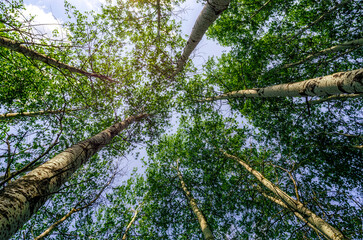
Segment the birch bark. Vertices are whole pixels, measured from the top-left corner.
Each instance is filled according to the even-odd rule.
[[[50,114],[54,114],[66,112],[78,111],[83,109],[83,108],[81,109],[75,109],[57,110],[49,110],[34,112],[28,112],[10,113],[0,114],[0,119],[4,119],[11,118],[20,117],[22,116],[27,117],[43,115]]]
[[[230,2],[230,0],[209,0],[204,7],[198,17],[193,27],[192,31],[185,47],[182,54],[177,63],[177,65],[173,75],[174,76],[182,71],[186,62],[191,54],[195,48],[199,43],[207,30],[212,23],[216,20],[223,11],[227,9]]]
[[[263,196],[279,205],[286,209],[287,209],[293,212],[295,216],[299,218],[299,219],[305,223],[317,233],[322,235],[326,238],[329,239],[328,237],[323,234],[320,230],[316,228],[311,224],[299,213],[295,211],[294,211],[290,208],[281,200],[271,196],[267,194],[262,191],[260,191]]]
[[[269,97],[294,97],[317,96],[322,96],[344,94],[359,94],[363,93],[363,69],[360,69],[351,71],[334,73],[334,74],[326,76],[294,83],[291,83],[275,85],[263,88],[258,88],[234,91],[217,96],[201,100],[202,102],[219,100],[233,98],[254,98],[260,97],[264,98]]]
[[[208,240],[214,240],[214,237],[212,232],[209,226],[205,217],[202,212],[198,207],[196,200],[193,197],[191,193],[187,188],[185,183],[182,177],[182,175],[178,168],[177,167],[177,172],[179,180],[180,180],[181,186],[186,196],[193,211],[197,218],[199,223],[205,239]]]
[[[116,174],[117,173],[114,173],[110,180],[107,182],[105,186],[104,185],[94,199],[85,205],[81,207],[78,208],[78,204],[79,206],[80,202],[77,203],[75,207],[70,210],[67,214],[53,224],[43,232],[39,235],[32,240],[38,240],[42,239],[50,234],[56,227],[62,223],[67,219],[74,213],[81,211],[84,209],[89,207],[95,203],[98,198],[99,200],[99,198],[105,189],[110,185],[114,178]]]
[[[223,154],[227,157],[236,161],[241,164],[244,168],[252,174],[266,187],[271,191],[287,205],[291,210],[296,212],[303,216],[306,221],[308,222],[330,239],[335,240],[346,239],[342,233],[337,229],[332,226],[307,208],[300,202],[295,200],[267,179],[259,172],[255,170],[242,160],[221,150]]]
[[[42,206],[53,192],[57,191],[78,168],[88,161],[88,159],[95,154],[106,145],[110,143],[112,139],[124,129],[134,122],[147,118],[148,114],[142,114],[129,117],[121,122],[117,123],[87,140],[80,142],[67,149],[50,160],[27,174],[6,186],[0,193],[0,239],[8,239]]]

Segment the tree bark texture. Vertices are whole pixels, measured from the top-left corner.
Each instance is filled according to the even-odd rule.
[[[89,158],[95,154],[106,145],[110,143],[112,139],[124,129],[134,122],[139,121],[147,117],[147,114],[139,114],[141,115],[131,116],[121,122],[117,123],[87,140],[80,142],[72,146],[24,176],[11,183],[0,191],[0,239],[7,239],[11,237],[46,201],[50,197],[52,193],[56,192],[79,167],[86,163]]]
[[[74,208],[73,208],[65,215],[60,219],[54,223],[52,225],[39,235],[32,240],[38,240],[42,239],[50,234],[56,227],[62,223],[67,219],[73,214],[82,210],[89,207],[95,203],[98,198],[99,200],[99,198],[104,190],[110,185],[116,174],[117,173],[114,173],[110,180],[107,182],[105,186],[104,185],[94,199],[85,205],[81,207],[77,208],[80,203],[79,201]]]
[[[259,172],[255,170],[242,160],[235,156],[229,154],[223,151],[222,152],[225,156],[236,161],[241,164],[244,168],[252,174],[267,188],[271,191],[287,205],[291,210],[300,214],[308,222],[330,239],[335,240],[346,239],[342,233],[337,229],[332,226],[307,208],[300,202],[295,200],[267,179]]]
[[[28,112],[10,113],[0,114],[0,119],[14,118],[17,117],[29,117],[42,115],[51,114],[55,114],[59,113],[76,111],[83,110],[81,109],[67,109],[65,110],[49,110],[33,112]]]
[[[214,240],[214,237],[212,232],[211,229],[210,229],[206,219],[202,212],[198,207],[196,200],[193,197],[191,193],[187,188],[182,176],[181,172],[177,168],[178,173],[179,181],[180,179],[181,186],[186,196],[193,211],[197,218],[199,223],[205,239],[208,240]]]
[[[230,2],[230,0],[209,0],[204,7],[198,17],[193,27],[192,31],[185,47],[182,54],[177,63],[177,65],[173,75],[174,76],[182,71],[186,62],[193,51],[198,44],[201,40],[207,30],[219,16],[223,11],[227,9]]]
[[[356,47],[361,46],[363,45],[363,38],[355,40],[346,42],[323,50],[309,55],[303,59],[297,62],[289,64],[284,65],[283,68],[288,68],[301,64],[314,58],[322,55],[330,53],[352,48]]]
[[[65,69],[69,71],[74,73],[78,73],[89,77],[94,77],[106,80],[110,82],[116,83],[120,83],[120,82],[109,77],[96,73],[91,73],[67,64],[61,62],[55,59],[30,49],[22,45],[22,43],[6,38],[0,36],[0,46],[21,53],[30,58],[36,60],[43,62],[47,64],[61,69]]]
[[[334,73],[335,74],[299,82],[275,85],[263,88],[258,88],[234,91],[217,96],[201,100],[202,102],[234,98],[256,98],[260,97],[264,98],[271,97],[295,97],[336,95],[341,94],[359,94],[363,93],[363,69],[360,69],[351,71]]]

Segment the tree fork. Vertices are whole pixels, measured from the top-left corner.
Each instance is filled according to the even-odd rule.
[[[11,237],[48,199],[52,193],[57,191],[78,168],[87,162],[89,158],[95,154],[106,145],[110,143],[112,139],[131,124],[150,116],[144,113],[135,116],[131,116],[124,120],[113,125],[105,130],[90,138],[72,146],[24,176],[11,183],[0,191],[0,239],[7,239]]]
[[[134,209],[134,214],[132,218],[128,224],[123,235],[122,240],[126,240],[127,238],[128,233],[131,227],[137,218],[139,211],[140,213],[140,208],[142,207],[143,203],[142,203],[141,204],[140,203],[136,209],[135,211]]]
[[[342,233],[337,229],[332,226],[303,205],[301,202],[297,201],[263,176],[260,172],[252,168],[245,162],[239,158],[233,155],[231,155],[222,150],[221,151],[225,156],[236,161],[244,167],[248,171],[252,174],[267,188],[282,200],[292,211],[296,211],[298,213],[302,216],[312,225],[331,240],[337,240],[346,239]]]
[[[281,200],[271,196],[262,191],[262,189],[258,188],[258,190],[263,196],[279,205],[284,208],[292,212],[293,212],[294,215],[309,226],[311,228],[318,234],[320,234],[324,236],[325,238],[330,239],[325,235],[320,231],[320,230],[316,228],[310,223],[299,213],[295,211],[294,211]]]
[[[295,97],[318,96],[322,96],[344,94],[359,94],[363,93],[363,69],[359,69],[351,71],[335,73],[331,75],[320,77],[299,82],[275,85],[263,88],[258,88],[234,91],[205,99],[200,102],[228,99],[231,98],[255,98],[262,97],[260,98],[273,97]]]

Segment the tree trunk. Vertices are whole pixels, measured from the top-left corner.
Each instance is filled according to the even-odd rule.
[[[237,161],[239,163],[248,171],[254,175],[260,182],[277,196],[293,211],[298,213],[304,217],[304,219],[316,228],[326,236],[330,239],[335,240],[346,239],[342,233],[337,229],[333,227],[307,208],[300,202],[295,200],[267,179],[259,172],[255,170],[242,160],[223,151],[221,152],[227,157]]]
[[[289,68],[303,63],[313,58],[326,54],[352,48],[363,45],[363,38],[355,40],[346,42],[329,48],[307,56],[307,57],[297,62],[289,64],[284,65],[283,68]]]
[[[123,235],[122,240],[126,240],[127,239],[127,235],[132,225],[135,221],[139,212],[139,210],[142,205],[142,203],[141,203],[134,212],[134,215],[131,220],[127,226]]]
[[[140,121],[148,116],[147,114],[141,114],[136,116],[132,116],[121,122],[117,123],[87,140],[80,142],[67,149],[39,167],[13,182],[0,191],[0,239],[7,239],[13,235],[46,201],[50,197],[52,193],[56,192],[79,167],[86,163],[89,158],[95,154],[106,145],[110,143],[112,139],[124,129],[136,121]]]
[[[81,109],[71,109],[61,110],[49,110],[33,112],[28,112],[10,113],[0,114],[0,119],[5,119],[9,118],[22,117],[22,116],[27,117],[43,115],[50,114],[54,114],[66,112],[78,111],[83,109],[83,108]]]
[[[177,65],[173,75],[174,76],[181,72],[183,70],[184,66],[190,55],[201,40],[207,30],[219,16],[223,11],[227,9],[230,2],[230,0],[209,0],[204,7],[198,17],[193,27],[192,31],[185,47],[182,54],[177,63]]]
[[[299,219],[305,223],[317,233],[322,235],[328,239],[329,239],[328,237],[323,234],[320,230],[316,228],[311,224],[299,213],[290,208],[281,200],[271,196],[262,191],[262,189],[258,189],[258,190],[263,196],[279,205],[288,210],[293,212],[295,216],[299,218]]]
[[[43,54],[39,53],[24,46],[21,45],[24,43],[17,42],[13,40],[6,38],[0,36],[0,46],[23,54],[26,56],[30,57],[32,59],[37,60],[58,68],[67,70],[74,73],[78,73],[89,77],[94,77],[106,80],[110,82],[119,83],[121,83],[120,82],[109,77],[96,73],[91,73],[75,67],[69,65],[61,62],[53,58],[47,56]]]
[[[214,237],[212,232],[209,227],[206,219],[201,210],[198,208],[196,200],[193,197],[190,191],[189,192],[184,181],[183,180],[181,172],[180,173],[179,168],[177,168],[178,175],[181,185],[182,188],[186,196],[193,211],[197,218],[199,223],[205,239],[208,240],[214,240]]]
[[[294,97],[317,96],[321,96],[343,94],[359,94],[363,93],[363,69],[359,69],[351,71],[334,73],[334,74],[326,76],[294,83],[291,83],[275,85],[263,88],[258,88],[234,91],[224,94],[202,100],[202,102],[234,98],[251,98],[260,97],[264,98],[269,97]]]
[[[33,239],[34,240],[38,240],[42,239],[50,234],[58,225],[62,223],[74,213],[78,212],[84,209],[89,207],[95,203],[97,199],[101,196],[102,192],[110,185],[116,174],[116,171],[111,178],[101,189],[94,199],[85,205],[81,207],[78,208],[78,204],[79,206],[80,202],[77,203],[75,207],[71,209],[68,213],[56,222],[53,224],[42,233]]]

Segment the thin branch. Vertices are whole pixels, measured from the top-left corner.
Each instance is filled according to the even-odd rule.
[[[58,140],[63,130],[62,131],[62,126],[61,129],[53,143],[40,155],[35,159],[26,165],[21,169],[17,171],[12,173],[8,176],[6,176],[4,180],[0,183],[0,186],[2,186],[7,182],[13,178],[24,172],[28,170],[36,163],[47,154],[51,151],[51,149],[58,144]]]
[[[114,178],[116,174],[116,171],[112,176],[110,180],[105,184],[93,200],[83,206],[78,208],[78,205],[80,205],[81,201],[80,201],[76,204],[74,208],[73,208],[64,216],[53,224],[42,233],[36,237],[35,236],[34,240],[39,240],[45,237],[51,233],[57,226],[63,222],[73,214],[91,206],[92,205],[97,201],[105,189],[110,185]]]
[[[109,82],[118,83],[122,83],[107,76],[106,76],[96,73],[91,73],[67,64],[61,62],[55,59],[35,51],[28,48],[24,46],[22,46],[22,43],[6,38],[0,36],[0,46],[4,47],[23,54],[33,59],[43,62],[47,64],[61,69],[65,69],[69,71],[74,73],[78,73],[89,77],[94,77],[109,81]]]
[[[269,0],[261,6],[250,18],[251,19],[256,16],[259,12],[269,4],[272,0]]]
[[[135,221],[139,212],[139,209],[142,207],[143,203],[144,202],[140,203],[134,212],[134,214],[131,220],[128,224],[122,238],[122,240],[126,240],[127,239],[127,235],[132,225]]]
[[[305,27],[303,28],[289,40],[286,44],[288,44],[293,40],[295,39],[301,34],[311,27],[315,25],[321,21],[327,16],[333,12],[340,7],[348,3],[353,0],[345,0],[335,6],[329,10],[327,11],[319,17],[314,21]]]
[[[351,98],[358,98],[363,97],[363,93],[359,93],[357,94],[342,94],[334,95],[324,98],[316,100],[313,100],[309,101],[309,104],[312,105],[320,104],[324,102],[335,100],[345,100]]]
[[[330,53],[335,52],[342,50],[359,47],[359,46],[363,45],[363,38],[355,40],[351,41],[350,41],[331,47],[320,51],[309,55],[305,58],[297,62],[289,64],[285,64],[282,68],[289,68],[294,66],[299,65],[319,56]]]

